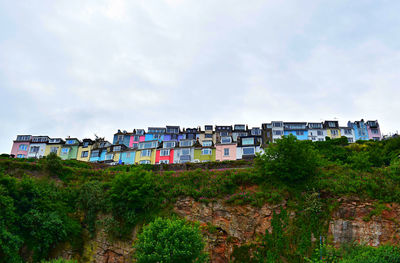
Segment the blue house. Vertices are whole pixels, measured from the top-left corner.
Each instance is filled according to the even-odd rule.
[[[134,164],[135,162],[135,160],[136,150],[127,150],[129,151],[121,152],[120,157],[120,163],[127,164]]]
[[[145,141],[150,141],[157,140],[160,142],[164,140],[164,136],[166,132],[166,128],[158,127],[150,127],[149,126],[148,131],[145,135]]]
[[[305,122],[284,122],[283,124],[284,132],[284,136],[287,136],[291,134],[295,136],[298,140],[308,140],[308,134],[307,123]]]
[[[355,139],[356,141],[361,140],[369,140],[367,123],[362,119],[359,121],[357,121],[353,122],[349,121],[347,126],[353,129],[354,131]]]
[[[126,131],[125,130],[121,132],[121,130],[118,130],[117,133],[114,134],[113,140],[113,144],[115,145],[122,144],[128,147],[130,147],[130,144],[131,138],[133,135],[133,133],[129,133]]]

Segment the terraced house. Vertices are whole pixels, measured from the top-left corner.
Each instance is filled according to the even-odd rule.
[[[204,130],[199,126],[195,128],[182,128],[178,126],[152,127],[146,129],[134,129],[129,132],[125,130],[117,130],[113,137],[113,144],[102,138],[96,137],[96,139],[85,138],[81,141],[77,138],[51,138],[47,136],[18,135],[12,146],[11,155],[16,158],[41,158],[53,152],[65,160],[72,159],[88,162],[101,162],[115,164],[163,164],[235,160],[254,158],[256,154],[261,151],[271,143],[275,142],[284,136],[294,135],[298,140],[323,141],[328,138],[332,139],[346,137],[349,143],[353,143],[359,140],[381,140],[382,136],[378,120],[364,122],[363,118],[359,121],[349,121],[346,126],[339,126],[339,122],[335,120],[329,120],[322,122],[294,122],[272,121],[268,123],[264,123],[259,127],[249,128],[248,124],[220,125],[205,125]]]

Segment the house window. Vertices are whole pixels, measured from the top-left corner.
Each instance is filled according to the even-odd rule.
[[[106,158],[104,159],[108,160],[112,160],[113,158],[113,154],[106,154]]]
[[[126,153],[126,158],[130,158],[131,157],[131,153],[129,152]]]
[[[211,125],[206,125],[205,128],[206,131],[212,131],[212,129],[213,129]]]
[[[147,157],[151,156],[151,150],[142,150],[141,153],[141,157]]]
[[[296,135],[299,136],[304,135],[304,131],[296,131]]]
[[[251,135],[261,135],[261,130],[258,128],[253,128],[251,131]]]
[[[235,125],[234,128],[234,130],[245,130],[245,125]]]
[[[160,160],[159,163],[162,164],[169,164],[169,160]]]
[[[227,144],[232,142],[232,138],[230,137],[221,137],[221,143],[223,144]]]
[[[169,156],[170,154],[170,150],[168,149],[163,149],[161,150],[160,151],[160,156]]]
[[[334,136],[337,136],[338,135],[338,131],[336,130],[331,130],[331,134]]]
[[[194,139],[195,138],[195,134],[187,134],[186,137],[186,139]]]
[[[229,156],[230,155],[229,150],[229,148],[224,148],[224,156]]]
[[[65,154],[64,155],[69,153],[69,150],[71,149],[67,148],[62,148],[61,150],[61,154]]]
[[[175,146],[175,142],[163,142],[163,148],[174,148]]]
[[[154,134],[153,137],[153,139],[161,139],[162,135],[160,134]]]
[[[58,148],[60,147],[51,147],[50,149],[50,153],[57,153],[58,152]]]
[[[213,138],[213,135],[211,134],[205,134],[205,138]]]
[[[202,142],[202,146],[204,147],[208,147],[212,146],[212,141],[206,140]]]
[[[375,141],[379,141],[381,139],[378,137],[373,137],[374,142]]]
[[[185,141],[180,141],[180,146],[192,146],[193,142],[192,140],[189,140]]]
[[[353,143],[353,138],[347,138],[349,143]]]
[[[117,141],[119,142],[123,142],[124,138],[124,135],[118,135]]]
[[[242,138],[242,145],[253,145],[254,143],[254,138]]]
[[[66,140],[66,144],[75,144],[75,140]]]
[[[228,136],[228,132],[220,132],[220,136],[223,137],[224,136]]]
[[[318,130],[317,133],[318,136],[323,136],[323,131]]]
[[[27,149],[27,145],[26,144],[22,144],[19,146],[19,150],[22,151],[26,151]]]
[[[283,133],[283,131],[279,130],[275,131],[273,131],[273,134],[277,136],[281,136]]]
[[[202,149],[202,155],[211,155],[212,154],[212,150],[210,149]]]
[[[372,134],[378,134],[378,130],[376,129],[371,129]]]
[[[255,153],[255,148],[253,147],[244,147],[243,150],[243,155],[254,155]]]
[[[87,142],[83,142],[83,148],[84,148],[88,147],[89,143],[90,142],[85,141]]]
[[[318,141],[324,141],[324,139],[322,138],[318,138]]]
[[[133,137],[133,141],[138,142],[140,138],[140,136],[136,135],[134,136]]]
[[[142,160],[138,163],[141,164],[150,164],[150,161],[148,160]]]
[[[350,129],[345,129],[344,131],[345,135],[352,135],[352,130]]]
[[[99,157],[100,155],[100,154],[99,150],[96,150],[91,152],[91,157]]]
[[[181,155],[190,155],[190,149],[181,149]]]
[[[83,151],[81,154],[81,158],[83,158],[88,157],[89,153],[88,151]]]
[[[121,151],[121,146],[114,146],[114,147],[113,151],[116,152]]]
[[[25,155],[23,154],[19,154],[18,153],[17,158],[25,158]]]
[[[155,142],[149,142],[139,143],[139,149],[154,148],[157,146],[157,142],[153,141]]]
[[[38,146],[33,146],[30,148],[30,152],[33,153],[38,153],[39,152],[39,148],[41,147]]]
[[[282,127],[282,123],[280,122],[274,122],[273,125],[273,127]]]

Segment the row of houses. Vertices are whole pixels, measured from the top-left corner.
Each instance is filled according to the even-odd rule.
[[[118,130],[114,135],[112,144],[102,138],[80,140],[76,138],[51,138],[47,136],[18,135],[12,146],[11,154],[18,158],[40,158],[54,152],[63,160],[72,159],[89,162],[104,162],[130,164],[160,164],[233,160],[248,159],[253,158],[258,153],[263,151],[267,144],[290,134],[301,140],[323,141],[327,138],[333,139],[345,136],[350,143],[360,140],[378,140],[382,139],[378,121],[366,121],[362,120],[353,122],[349,121],[346,127],[340,127],[338,121],[312,122],[293,122],[273,121],[269,123],[264,123],[259,127],[248,128],[248,125],[240,124],[222,126],[205,125],[203,129],[199,127],[182,129],[178,126],[154,127],[148,127],[147,132],[143,129],[135,129],[131,132]]]

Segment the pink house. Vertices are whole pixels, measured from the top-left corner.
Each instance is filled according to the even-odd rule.
[[[237,146],[235,143],[231,143],[229,144],[217,144],[216,147],[216,161],[235,160],[236,160],[236,154]]]
[[[381,140],[381,133],[378,122],[377,120],[373,121],[367,121],[367,125],[368,137],[371,141],[371,139],[377,141]]]
[[[139,144],[137,143],[141,142],[145,141],[145,133],[144,129],[135,129],[133,133],[130,138],[129,147],[132,148],[134,144]]]
[[[11,151],[11,155],[14,155],[14,157],[19,158],[27,158],[28,153],[32,135],[18,135],[16,140],[14,140],[13,145]]]

